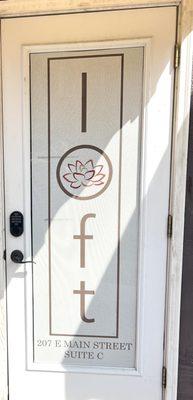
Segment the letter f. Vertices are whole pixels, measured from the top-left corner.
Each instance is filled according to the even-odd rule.
[[[95,218],[96,216],[96,214],[94,214],[90,213],[83,216],[80,223],[80,235],[74,235],[73,238],[75,239],[79,239],[80,241],[80,268],[85,268],[85,240],[88,239],[93,239],[93,235],[86,235],[85,232],[85,228],[86,220],[90,218]]]

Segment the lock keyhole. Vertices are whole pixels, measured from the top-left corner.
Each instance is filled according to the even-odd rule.
[[[22,252],[19,250],[14,250],[13,252],[12,250],[11,256],[11,260],[15,263],[22,263],[24,257]]]

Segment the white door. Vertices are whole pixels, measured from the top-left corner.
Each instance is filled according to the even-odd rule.
[[[169,190],[173,78],[173,56],[174,52],[176,9],[167,8],[76,14],[59,16],[7,19],[2,24],[3,66],[3,94],[5,173],[6,236],[9,367],[10,400],[54,399],[61,400],[127,400],[162,400],[162,381],[165,292],[166,285],[167,225]]]

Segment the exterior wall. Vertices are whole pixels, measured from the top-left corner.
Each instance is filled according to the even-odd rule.
[[[193,203],[192,199],[193,167],[193,157],[192,159],[193,151],[193,79],[192,82],[191,108],[190,123],[188,153],[187,180],[186,194],[185,219],[184,246],[183,263],[182,286],[181,314],[180,329],[179,367],[178,394],[178,400],[189,400],[192,398],[193,388],[193,367],[192,363],[193,351],[193,321],[192,317],[193,311],[193,270],[192,266],[193,260],[193,236],[192,232],[193,220]]]
[[[180,8],[179,23],[178,42],[182,44],[181,55],[181,66],[177,74],[174,110],[174,138],[172,172],[171,181],[172,192],[170,208],[170,213],[174,216],[173,231],[173,236],[168,248],[168,263],[169,267],[168,280],[168,300],[166,318],[166,349],[165,363],[168,369],[168,382],[165,399],[172,400],[176,399],[177,393],[178,349],[179,337],[178,332],[180,312],[181,277],[182,267],[183,235],[186,179],[189,117],[192,49],[193,5],[193,0],[182,0]],[[0,16],[5,17],[23,15],[29,15],[66,12],[84,11],[106,9],[169,5],[177,5],[180,1],[148,0],[90,0],[85,1],[77,0],[69,0],[65,1],[61,0],[50,1],[42,0],[4,0],[0,2]],[[2,165],[3,157],[2,135],[1,134],[0,147],[0,185],[1,189],[0,194],[0,286],[0,393],[0,400],[5,400],[7,397],[7,377],[6,356],[7,352],[6,335],[6,310],[5,287],[5,277],[3,257],[4,241],[3,228],[4,230],[3,217],[3,169]]]
[[[117,8],[123,8],[136,7],[156,5],[168,5],[172,4],[178,5],[180,2],[180,0],[115,0],[74,0],[57,0],[53,1],[49,0],[2,0],[0,3],[0,12],[1,16],[4,16],[20,14],[31,14],[54,13],[76,11],[80,11],[104,8],[108,9]]]
[[[184,243],[183,265],[182,286],[181,311],[180,332],[179,363],[178,390],[178,400],[188,400],[192,399],[193,393],[193,378],[192,357],[193,341],[192,330],[193,326],[192,321],[193,301],[192,280],[193,273],[192,264],[193,257],[192,244],[192,189],[191,184],[193,176],[192,151],[193,149],[193,99],[192,95],[193,91],[193,81],[192,79],[191,96],[191,110],[189,132],[188,155],[187,175],[186,184],[185,222]],[[193,28],[193,3],[191,0],[185,4],[184,3],[183,12],[182,38],[187,38]]]

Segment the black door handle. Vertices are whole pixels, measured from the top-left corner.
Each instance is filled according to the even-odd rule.
[[[24,256],[22,252],[19,250],[16,250],[12,251],[12,252],[10,256],[12,261],[15,263],[21,264],[22,262],[22,264],[31,263],[36,263],[33,261],[23,261]]]

